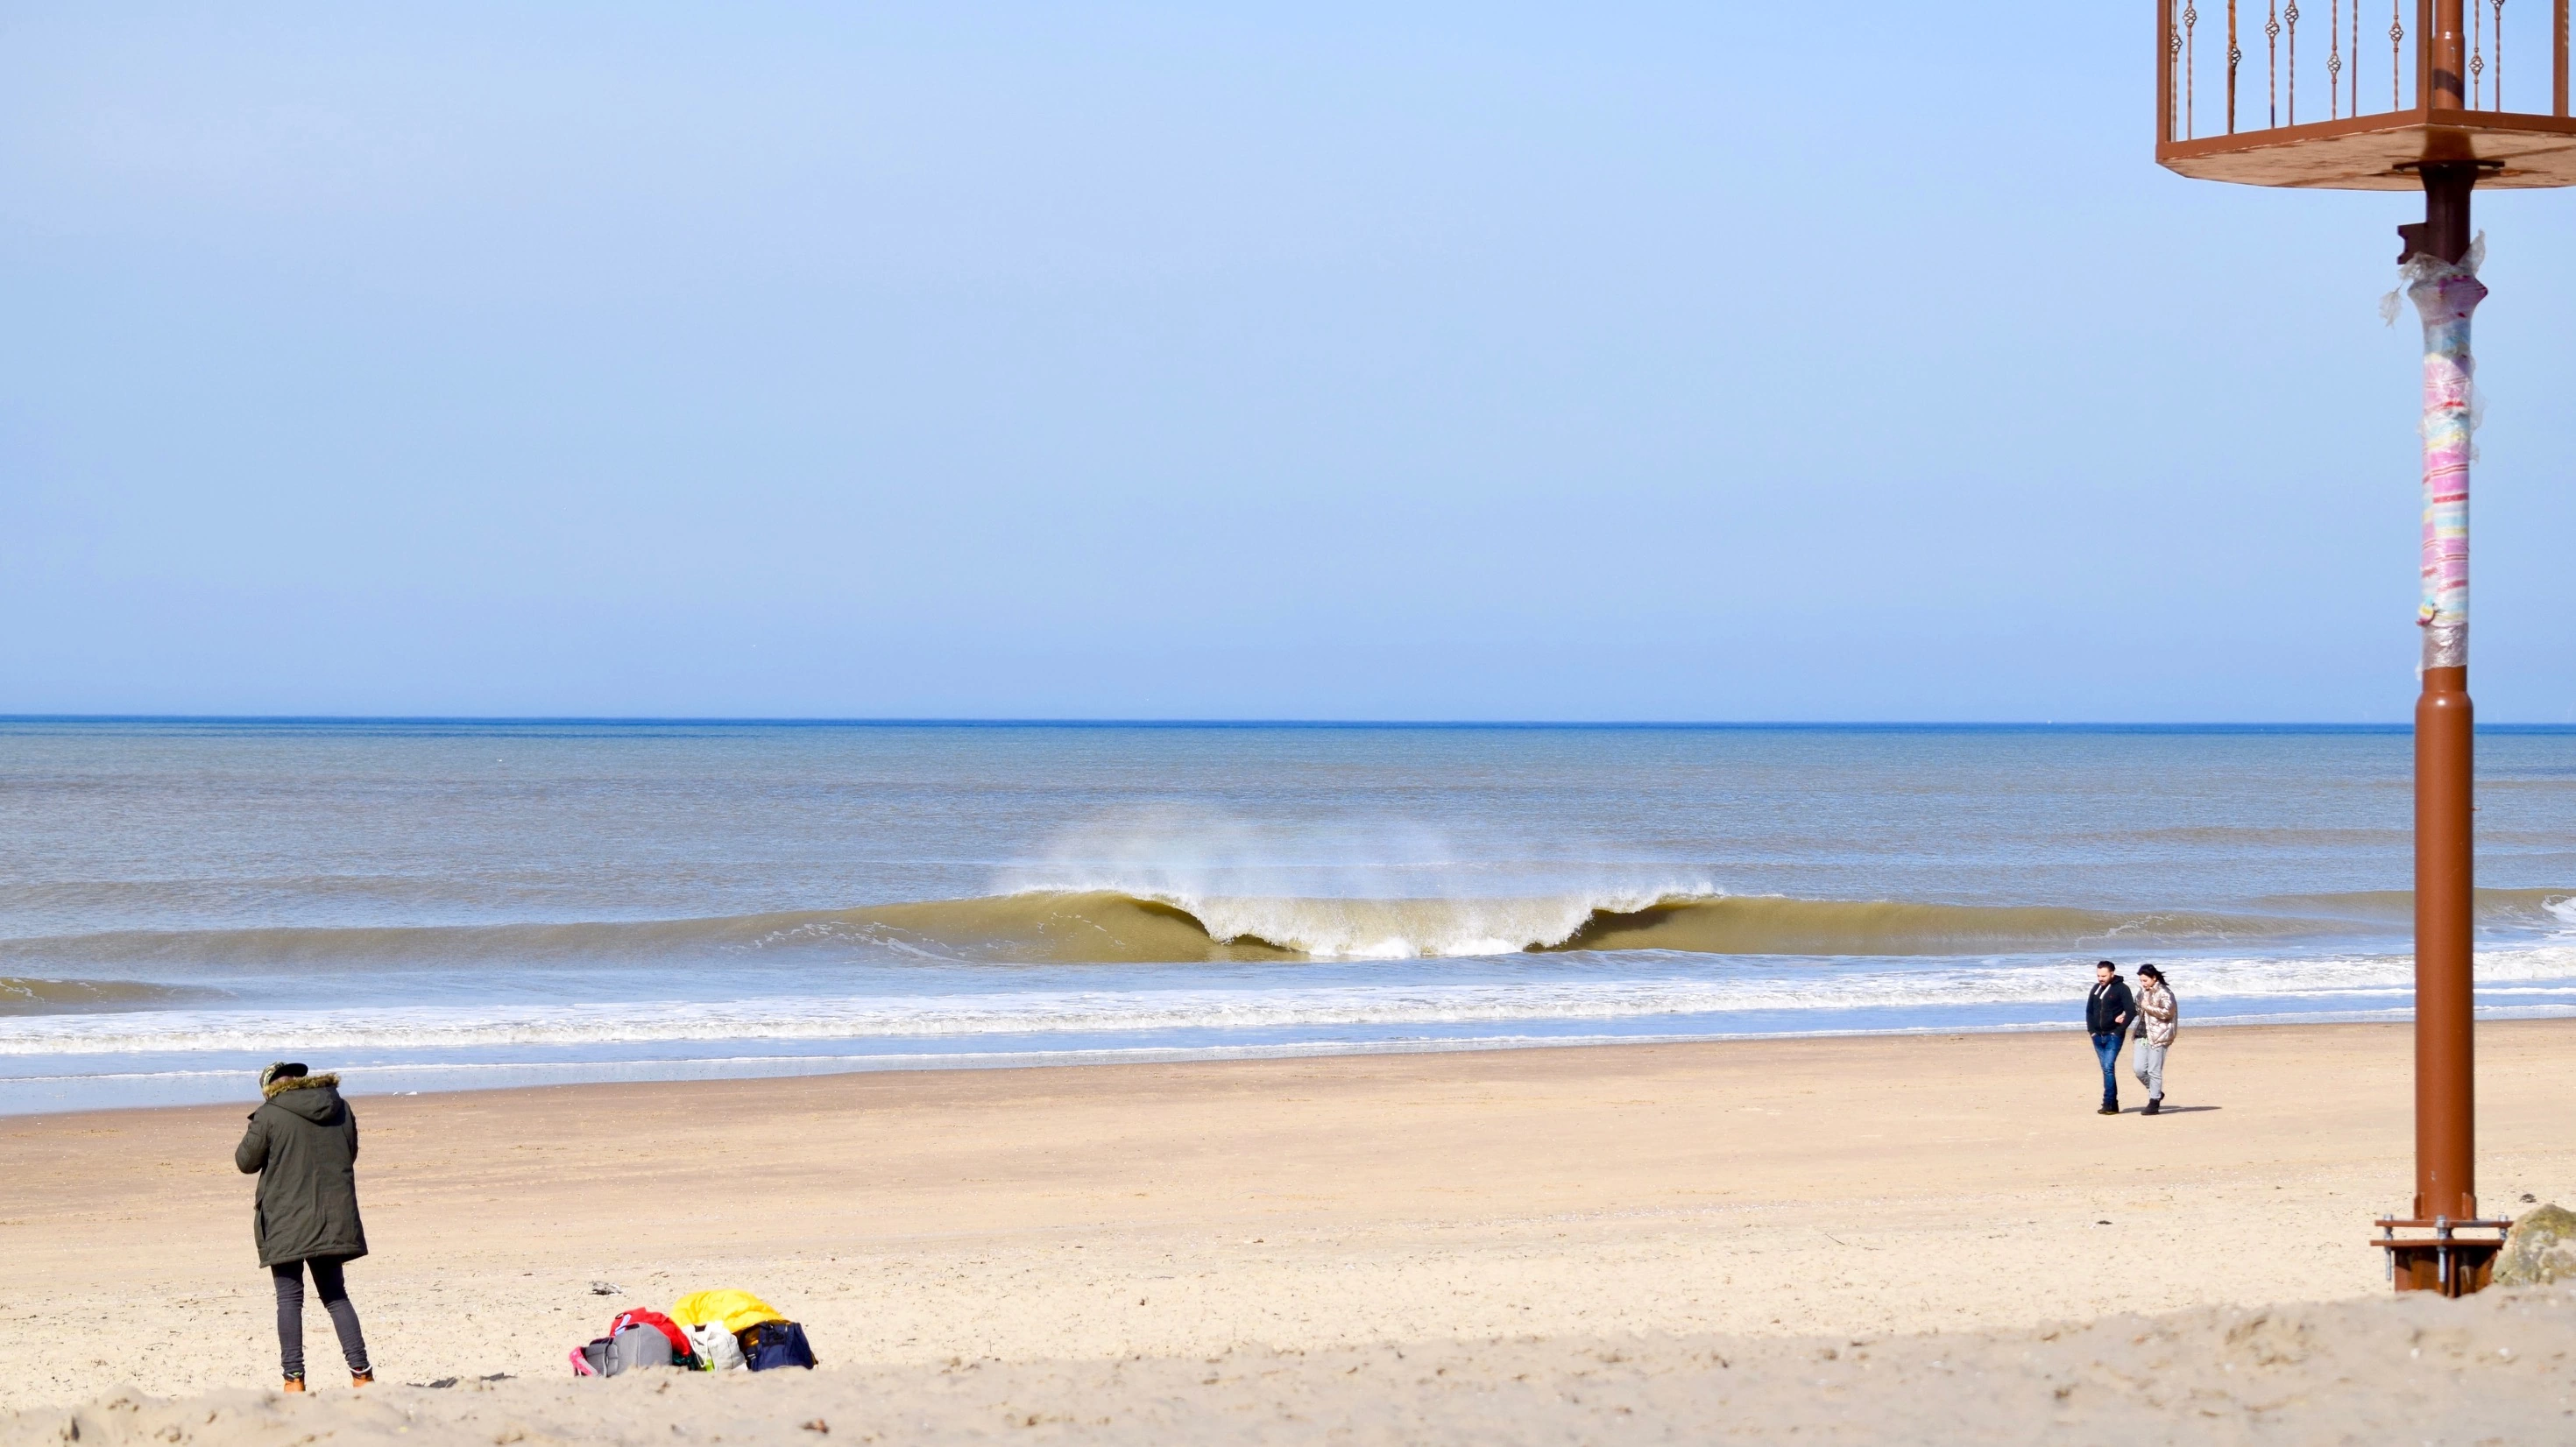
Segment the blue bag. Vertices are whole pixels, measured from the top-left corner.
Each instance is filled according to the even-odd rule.
[[[753,1371],[792,1366],[812,1369],[816,1362],[801,1326],[791,1322],[764,1322],[745,1330],[740,1336],[746,1366]]]

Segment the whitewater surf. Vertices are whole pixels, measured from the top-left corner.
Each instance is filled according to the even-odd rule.
[[[13,850],[0,852],[0,1111],[227,1098],[265,1061],[306,1057],[343,1071],[353,1092],[567,1081],[1845,1032],[2069,1028],[2094,958],[2164,966],[2198,1028],[2234,1020],[2392,1018],[2408,1008],[2407,755],[2403,733],[1893,730],[1121,728],[617,724],[0,723]],[[2481,1018],[2576,1010],[2576,735],[2498,736],[2481,752]]]

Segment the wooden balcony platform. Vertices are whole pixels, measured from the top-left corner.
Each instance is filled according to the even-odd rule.
[[[2426,161],[2481,162],[2480,189],[2576,186],[2576,117],[2511,112],[2417,109],[2166,142],[2156,148],[2157,162],[2186,177],[2264,186],[2324,189],[2412,191],[2421,188],[2415,168]]]

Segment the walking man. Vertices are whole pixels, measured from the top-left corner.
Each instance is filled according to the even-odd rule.
[[[2097,962],[2097,981],[2088,998],[2086,1022],[2100,1066],[2102,1078],[2102,1101],[2098,1114],[2119,1115],[2116,1067],[2130,1021],[2134,1018],[2135,1003],[2114,962],[2104,960]]]

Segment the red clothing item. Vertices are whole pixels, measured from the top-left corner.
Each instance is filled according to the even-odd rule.
[[[661,1313],[647,1309],[633,1309],[622,1313],[613,1321],[606,1334],[611,1339],[630,1326],[641,1325],[652,1327],[663,1334],[670,1342],[675,1355],[685,1360],[694,1355],[694,1348],[686,1334],[672,1319]]]

